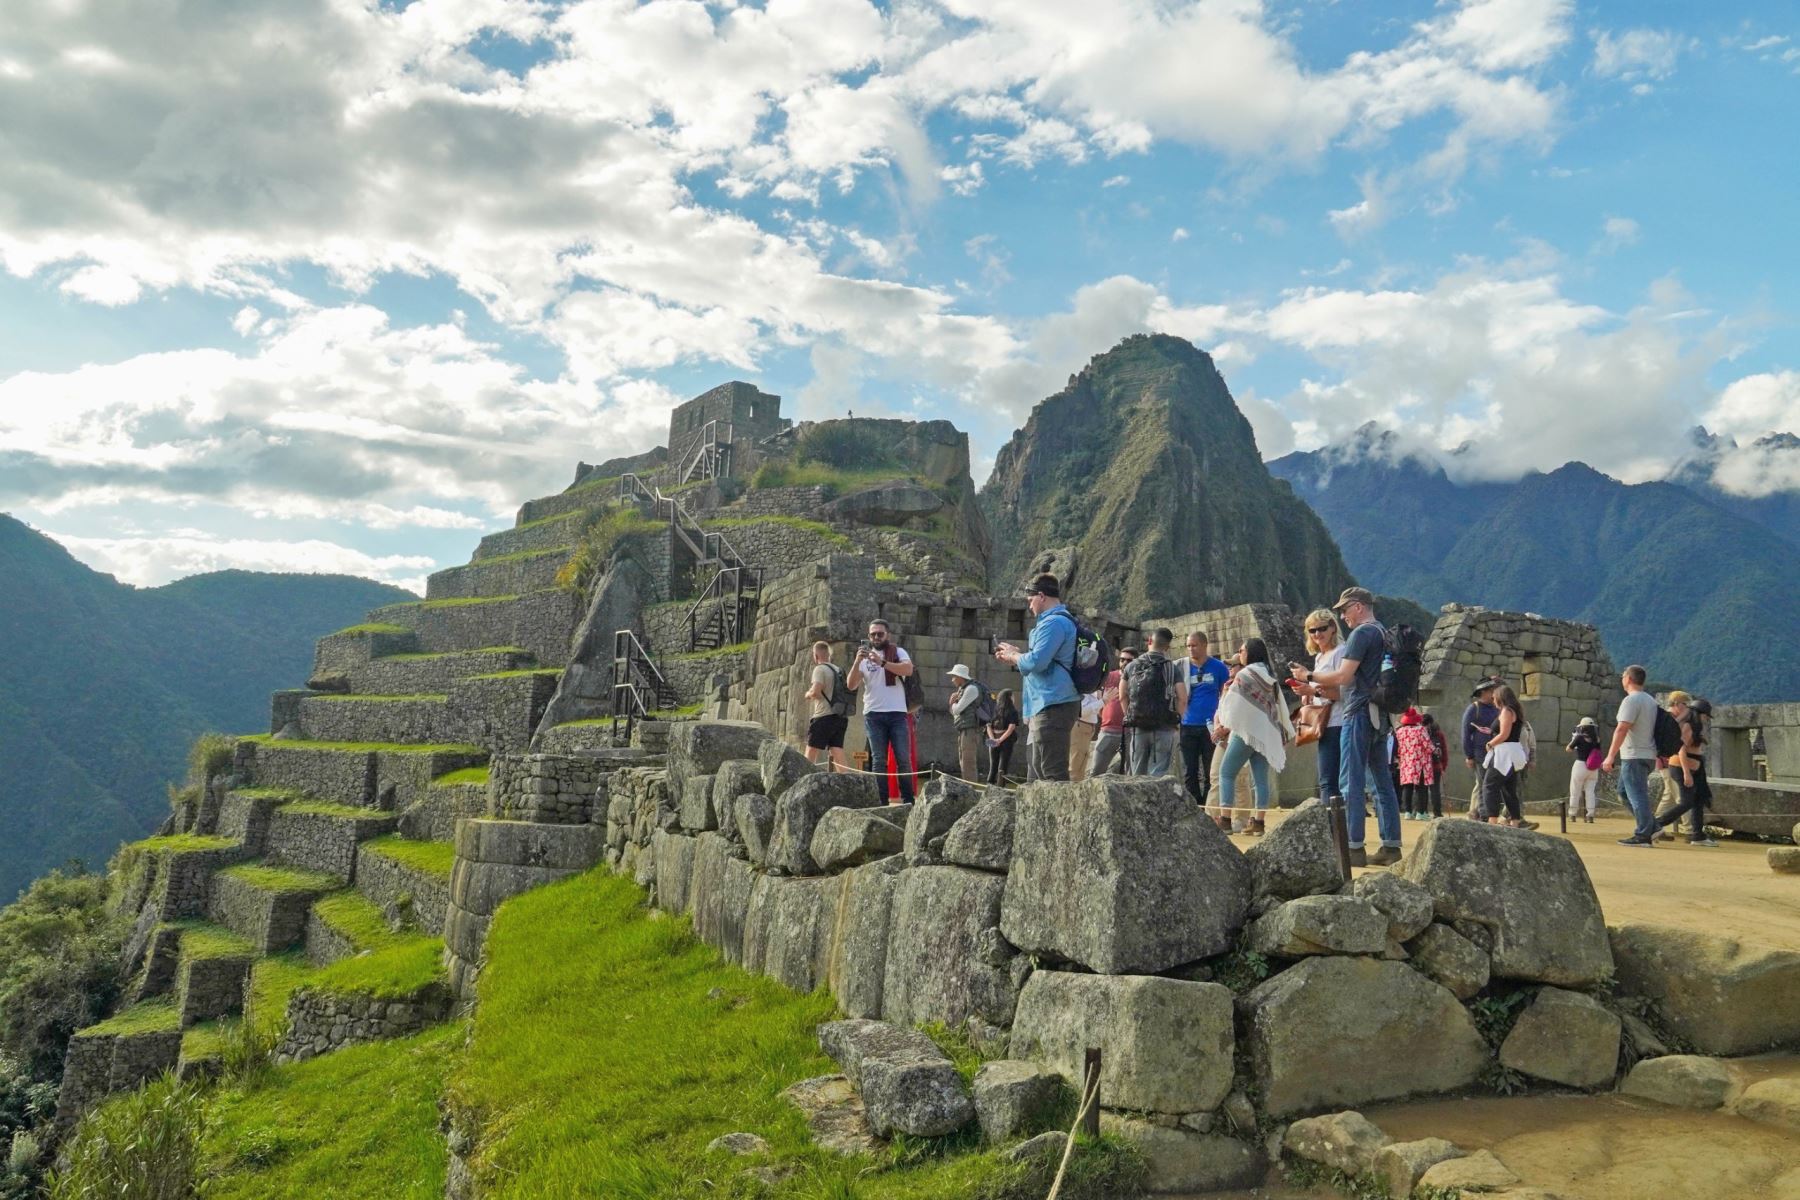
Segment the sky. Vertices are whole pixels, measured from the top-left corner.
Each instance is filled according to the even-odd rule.
[[[565,487],[576,467],[659,444],[672,405],[733,377],[782,395],[785,415],[947,417],[969,433],[977,480],[1032,406],[1123,336],[1148,329],[1185,336],[1215,356],[1266,457],[1337,443],[1371,420],[1466,475],[1506,479],[1578,458],[1629,482],[1662,477],[1697,424],[1739,444],[1726,477],[1745,490],[1800,487],[1800,456],[1751,445],[1769,431],[1800,432],[1800,167],[1791,125],[1800,91],[1800,10],[1790,3],[1527,0],[765,0],[761,3],[601,0],[8,0],[0,9],[0,508],[55,537],[86,563],[140,585],[227,567],[351,572],[417,588],[530,498]]]

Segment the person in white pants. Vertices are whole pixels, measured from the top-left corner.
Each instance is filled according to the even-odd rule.
[[[1571,769],[1569,787],[1569,817],[1577,820],[1581,815],[1581,799],[1584,791],[1586,800],[1586,817],[1589,823],[1593,823],[1597,809],[1597,789],[1601,772],[1598,766],[1588,765],[1602,754],[1597,723],[1592,717],[1585,717],[1579,721],[1567,747],[1574,759]]]

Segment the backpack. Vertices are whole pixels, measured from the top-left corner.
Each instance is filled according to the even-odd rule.
[[[833,663],[824,664],[833,676],[833,688],[831,696],[827,703],[827,712],[829,716],[848,718],[852,711],[853,697],[847,686],[843,672]]]
[[[1371,696],[1372,704],[1390,714],[1399,714],[1417,701],[1422,668],[1423,637],[1410,625],[1400,624],[1383,630],[1383,656],[1377,681]]]
[[[981,695],[975,706],[974,715],[979,726],[986,726],[992,724],[998,715],[997,705],[992,692],[977,682],[972,681],[969,686],[981,687]]]
[[[1536,755],[1537,739],[1533,728],[1529,720],[1523,721],[1519,740],[1520,744],[1524,746],[1527,757],[1527,766],[1534,764]]]
[[[1127,669],[1124,679],[1125,724],[1133,728],[1152,729],[1173,728],[1180,722],[1175,703],[1175,689],[1169,678],[1169,659],[1159,652],[1150,651],[1135,659]]]
[[[1653,730],[1653,736],[1656,755],[1660,758],[1673,758],[1683,750],[1684,742],[1679,723],[1673,715],[1659,705],[1656,712]]]
[[[1112,657],[1111,648],[1105,640],[1085,625],[1071,618],[1075,626],[1074,663],[1069,672],[1077,694],[1087,695],[1101,689]]]

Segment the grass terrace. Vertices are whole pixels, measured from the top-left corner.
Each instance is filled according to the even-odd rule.
[[[303,950],[292,950],[259,959],[253,964],[246,1004],[246,1017],[262,1040],[273,1045],[285,1026],[288,997],[316,971],[307,961]]]
[[[701,527],[708,530],[727,531],[733,529],[779,526],[791,528],[812,534],[842,549],[854,549],[853,541],[824,522],[794,516],[775,515],[769,516],[732,518],[724,517],[706,520]]]
[[[545,676],[554,677],[562,675],[562,668],[552,667],[545,668],[529,668],[479,674],[467,678],[486,680],[520,678],[536,676]]]
[[[410,868],[448,880],[454,860],[454,845],[449,842],[421,841],[404,838],[397,835],[389,835],[362,843],[362,848]]]
[[[188,959],[254,958],[258,953],[248,940],[223,927],[208,923],[195,921],[181,923],[180,950],[181,957]]]
[[[488,752],[481,747],[467,744],[427,744],[334,742],[291,739],[277,739],[268,734],[246,735],[240,739],[277,749],[295,749],[329,751],[401,753],[467,753],[484,755]]]
[[[469,566],[484,567],[502,564],[521,562],[537,559],[570,554],[575,549],[573,545],[545,549],[517,551],[504,555],[479,559],[458,569],[465,569]]]
[[[372,808],[344,805],[315,800],[300,800],[284,805],[280,811],[284,814],[311,815],[356,820],[387,819],[393,817],[392,813]]]
[[[471,650],[407,653],[382,656],[375,660],[384,663],[425,661],[480,654],[508,653],[513,654],[527,654],[531,652],[522,647],[512,646],[490,646]],[[484,562],[499,560],[480,560]]]
[[[518,525],[513,528],[520,530],[541,527],[557,522],[570,520],[583,515],[583,510],[574,510],[569,512],[551,515]],[[491,560],[482,559],[475,561],[484,562]]]
[[[360,949],[370,949],[387,944],[394,937],[380,909],[359,893],[347,890],[319,898],[313,905],[313,913],[329,927],[344,936]]]
[[[305,986],[331,994],[368,996],[384,1000],[403,999],[446,977],[442,961],[444,947],[441,939],[422,935],[389,934],[390,941],[365,953],[330,964],[302,981]]]
[[[227,868],[217,874],[235,879],[260,890],[280,894],[295,894],[336,890],[343,886],[342,881],[329,874],[296,868],[268,866],[256,862]]]
[[[469,784],[486,785],[489,779],[490,769],[486,765],[459,769],[438,776],[432,780],[431,786],[453,786]]]
[[[102,1022],[78,1031],[80,1036],[120,1036],[178,1030],[180,1026],[180,1012],[170,998],[160,998],[141,1002],[124,1010]]]
[[[446,702],[448,698],[447,694],[364,694],[342,693],[322,693],[307,698],[336,702],[354,701],[365,702]]]
[[[459,597],[417,601],[405,606],[429,610],[467,607],[492,604],[508,603],[520,599],[520,593],[489,597]]]
[[[120,848],[124,852],[151,853],[186,853],[225,850],[237,847],[241,844],[232,838],[187,833],[159,836],[128,843]]]
[[[237,1035],[240,1020],[233,1018],[225,1018],[218,1020],[203,1022],[190,1027],[183,1034],[181,1053],[183,1058],[190,1060],[222,1058]]]
[[[362,623],[337,630],[326,636],[369,636],[386,634],[391,635],[403,635],[413,632],[408,627],[387,623]]]

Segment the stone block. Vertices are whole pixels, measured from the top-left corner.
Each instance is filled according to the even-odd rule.
[[[1187,798],[1178,780],[1108,776],[1079,783],[1030,784],[1019,796],[1002,919],[1002,932],[1019,949],[1070,961],[1101,973],[1158,972],[1230,949],[1242,927],[1250,901],[1250,869],[1228,837]]]
[[[679,828],[690,833],[697,833],[720,828],[715,803],[716,775],[700,775],[687,778],[682,785],[678,810]]]
[[[1735,1075],[1726,1063],[1717,1058],[1695,1055],[1668,1055],[1643,1060],[1634,1065],[1620,1086],[1619,1092],[1672,1106],[1709,1110],[1725,1106],[1739,1090]]]
[[[1288,899],[1336,891],[1344,881],[1331,829],[1329,810],[1315,798],[1302,803],[1244,853],[1250,868],[1255,896]]]
[[[881,1016],[892,901],[902,860],[897,855],[847,871],[843,876],[829,976],[831,989],[841,1010],[852,1018],[873,1018]]]
[[[1351,894],[1370,903],[1387,917],[1389,923],[1387,935],[1393,941],[1405,943],[1417,936],[1432,922],[1435,910],[1433,896],[1423,888],[1389,871],[1371,871],[1358,876],[1352,884]]]
[[[1439,920],[1478,924],[1492,931],[1491,970],[1493,977],[1543,982],[1565,987],[1591,987],[1613,971],[1613,958],[1597,896],[1572,842],[1521,829],[1461,820],[1445,820],[1428,824],[1412,850],[1394,870],[1431,893]]]
[[[940,1048],[922,1031],[877,1020],[850,1019],[823,1023],[818,1027],[817,1035],[821,1050],[837,1064],[854,1086],[862,1087],[866,1063],[879,1059],[917,1059],[927,1061],[950,1061]]]
[[[1005,789],[991,789],[974,807],[955,822],[945,837],[942,853],[943,860],[953,865],[998,872],[1007,871],[1012,851],[1016,793]]]
[[[1466,1010],[1450,992],[1404,964],[1373,959],[1329,956],[1309,958],[1263,982],[1239,1001],[1243,1030],[1248,1040],[1252,1070],[1268,1114],[1279,1116],[1460,1089],[1475,1081],[1488,1060],[1487,1046]]]
[[[1140,1119],[1103,1111],[1100,1122],[1102,1133],[1123,1137],[1133,1143],[1143,1155],[1148,1171],[1144,1186],[1152,1194],[1185,1194],[1251,1188],[1261,1183],[1267,1171],[1267,1161],[1261,1149],[1231,1136],[1216,1133],[1204,1134],[1163,1127]]]
[[[735,813],[735,801],[741,795],[764,794],[760,766],[753,760],[729,760],[721,766],[714,779],[712,808],[717,827],[729,837],[733,836],[733,821]]]
[[[670,726],[667,750],[667,767],[671,790],[679,790],[692,776],[714,776],[722,764],[730,760],[758,760],[762,744],[772,737],[760,724],[746,721],[701,720],[675,722]]]
[[[814,830],[809,849],[812,859],[822,871],[835,872],[898,853],[904,843],[904,826],[888,820],[887,806],[875,808],[835,808],[826,810],[820,817]]]
[[[733,827],[737,840],[743,844],[751,862],[761,866],[767,865],[767,854],[774,823],[774,806],[767,796],[749,795],[740,797],[735,801]]]
[[[1004,878],[958,867],[921,867],[902,871],[897,875],[891,903],[881,1004],[885,1019],[910,1025],[937,1021],[955,1029],[972,1017],[1002,1027],[1012,1024],[1016,993],[1010,969],[1014,952],[999,933]]]
[[[758,765],[763,786],[758,791],[774,800],[779,798],[795,782],[815,769],[802,753],[776,738],[770,738],[761,744],[758,755]]]
[[[1618,965],[1617,980],[1622,993],[1652,1000],[1667,1027],[1702,1053],[1733,1056],[1800,1044],[1800,953],[1692,931],[1659,926],[1627,924],[1612,928],[1612,947]]]
[[[1449,990],[1460,1000],[1468,1000],[1488,984],[1491,965],[1487,952],[1445,924],[1432,923],[1407,945],[1410,965]]]
[[[601,861],[604,849],[604,829],[600,826],[560,826],[531,823],[487,820],[465,820],[458,823],[456,834],[456,857],[465,861],[575,870],[587,870]]]
[[[862,1096],[871,1128],[879,1136],[888,1137],[895,1133],[929,1137],[946,1136],[972,1123],[976,1114],[964,1080],[950,1061],[893,1060],[883,1058],[866,1064],[862,1086]]]
[[[831,808],[868,808],[877,806],[880,802],[871,780],[863,775],[814,773],[797,780],[774,805],[773,829],[766,855],[766,863],[795,875],[817,875],[822,870],[811,854],[810,845],[819,820]]]
[[[1520,1013],[1498,1053],[1502,1065],[1530,1076],[1571,1087],[1595,1088],[1611,1084],[1617,1072],[1621,1027],[1619,1018],[1589,996],[1548,986],[1540,990],[1529,1006]]]
[[[982,1064],[977,1070],[972,1083],[973,1099],[978,1121],[985,1140],[991,1144],[1039,1131],[1057,1115],[1064,1089],[1062,1077],[1036,1063],[1018,1060],[997,1060]]]
[[[1419,1180],[1417,1186],[1425,1189],[1439,1189],[1443,1191],[1484,1192],[1507,1188],[1519,1182],[1519,1177],[1489,1150],[1478,1150],[1472,1154],[1439,1162],[1426,1170]]]
[[[1012,1025],[1011,1054],[1044,1063],[1080,1092],[1086,1048],[1102,1050],[1101,1102],[1108,1107],[1177,1114],[1211,1110],[1224,1101],[1232,1087],[1234,1046],[1232,994],[1221,985],[1150,976],[1103,976],[1039,970],[1024,984]]]
[[[1376,1151],[1371,1173],[1386,1186],[1388,1196],[1401,1200],[1410,1197],[1423,1174],[1438,1163],[1465,1156],[1465,1152],[1449,1140],[1434,1137],[1404,1142],[1391,1142]]]
[[[1800,1135],[1800,1079],[1783,1077],[1762,1080],[1747,1087],[1731,1106],[1733,1114],[1749,1120],[1782,1128]]]
[[[1388,945],[1388,918],[1369,903],[1353,897],[1333,895],[1305,896],[1282,904],[1256,919],[1249,927],[1249,946],[1255,952],[1274,957],[1298,957],[1321,954],[1381,954]]]
[[[1294,1121],[1285,1130],[1282,1146],[1284,1153],[1355,1177],[1372,1171],[1377,1153],[1392,1140],[1359,1112],[1344,1111]]]
[[[942,839],[946,837],[953,825],[979,801],[983,789],[953,777],[939,776],[928,783],[920,791],[907,823],[904,852],[909,866],[941,864]]]
[[[837,903],[838,880],[830,878],[785,878],[763,875],[754,880],[746,916],[743,937],[743,965],[747,969],[764,973],[798,992],[810,992],[828,979]]]

